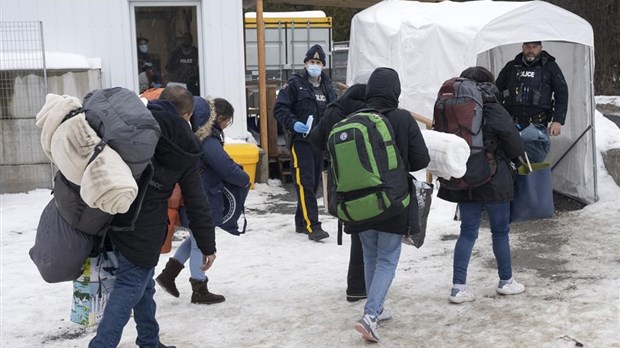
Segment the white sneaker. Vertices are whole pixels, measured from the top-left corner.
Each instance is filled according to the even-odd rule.
[[[355,329],[362,334],[363,338],[369,341],[376,342],[380,341],[377,332],[378,321],[377,317],[372,317],[366,314],[355,324]]]
[[[507,295],[514,295],[523,293],[525,290],[525,286],[517,282],[513,279],[510,283],[508,283],[501,287],[497,286],[496,291],[498,294]]]
[[[468,290],[470,289],[460,290],[456,288],[452,288],[451,290],[451,294],[448,298],[450,302],[459,304],[465,302],[470,302],[475,300],[475,297],[473,293]]]
[[[378,322],[381,323],[389,320],[392,319],[392,314],[390,310],[384,308],[380,314],[377,317]]]

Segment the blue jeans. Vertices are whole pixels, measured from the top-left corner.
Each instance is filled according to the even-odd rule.
[[[190,237],[184,240],[179,247],[176,252],[173,258],[183,264],[189,259],[190,260],[189,265],[191,278],[196,280],[203,281],[207,279],[207,277],[204,272],[200,269],[202,265],[203,257],[202,251],[198,247],[195,239],[192,232],[190,233]]]
[[[509,238],[509,234],[510,202],[499,203],[488,204],[480,203],[459,203],[458,207],[459,209],[461,221],[460,234],[455,247],[453,266],[453,284],[466,284],[467,270],[473,247],[477,238],[481,220],[482,209],[486,209],[489,218],[492,237],[492,245],[497,265],[498,273],[500,280],[508,280],[512,278],[511,257]]]
[[[89,348],[110,347],[117,347],[120,341],[123,329],[128,322],[133,308],[134,317],[138,334],[136,344],[142,348],[151,347],[157,347],[159,343],[159,326],[155,318],[156,306],[153,296],[155,292],[153,279],[154,267],[148,268],[139,267],[129,261],[117,251],[118,265],[114,286],[104,311],[103,317],[98,326],[96,335],[89,344]]]
[[[367,295],[367,299],[364,310],[366,314],[373,316],[377,316],[382,312],[385,299],[390,286],[395,274],[396,268],[399,261],[403,236],[398,234],[383,232],[371,229],[359,233],[362,244]]]

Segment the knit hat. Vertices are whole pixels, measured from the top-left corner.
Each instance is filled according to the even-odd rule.
[[[311,59],[313,59],[320,60],[325,67],[326,64],[325,57],[326,57],[324,52],[322,48],[319,44],[315,44],[307,51],[304,59],[304,63]]]
[[[540,41],[530,41],[528,42],[523,42],[524,45],[529,44],[542,45],[542,42]]]

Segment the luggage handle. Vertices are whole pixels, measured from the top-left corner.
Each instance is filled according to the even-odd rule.
[[[522,164],[528,168],[529,170],[528,174],[529,172],[530,174],[533,170],[532,166],[531,165],[530,161],[528,157],[527,152],[524,152],[525,157],[525,161],[524,162],[523,157],[519,156],[518,158]]]

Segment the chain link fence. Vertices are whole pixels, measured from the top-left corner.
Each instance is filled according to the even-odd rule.
[[[43,153],[39,142],[40,131],[35,125],[36,115],[43,105],[47,91],[47,81],[42,22],[0,22],[0,130],[1,134],[0,145],[0,192],[20,192],[37,187],[51,187],[52,170],[51,163]]]

